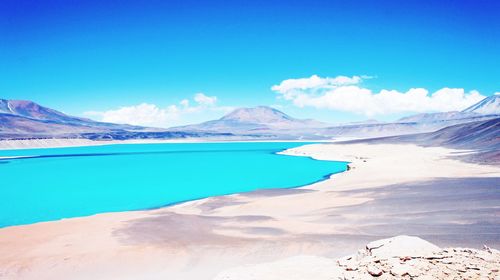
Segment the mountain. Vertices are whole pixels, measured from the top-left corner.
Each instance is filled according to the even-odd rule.
[[[351,143],[355,142],[372,143],[412,143],[423,146],[442,146],[459,149],[465,149],[475,151],[472,153],[460,156],[470,161],[492,163],[500,163],[500,117],[492,119],[472,122],[463,123],[450,126],[432,132],[403,135],[359,140],[350,141]]]
[[[462,111],[441,112],[417,114],[402,118],[393,123],[346,127],[341,128],[337,127],[329,129],[329,134],[334,134],[343,136],[368,137],[378,137],[391,136],[401,134],[410,134],[430,132],[435,131],[450,126],[465,123],[490,120],[500,117],[500,96],[496,95],[486,98],[474,105]]]
[[[283,123],[293,122],[297,120],[280,111],[276,109],[270,107],[262,106],[252,108],[242,108],[236,109],[228,114],[224,116],[219,120],[224,121],[231,121],[243,123],[248,123],[271,124],[285,122]]]
[[[430,131],[434,129],[434,126],[430,127],[414,122],[409,123],[381,123],[349,125],[343,125],[333,126],[323,129],[321,133],[323,135],[326,137],[335,138],[345,137],[350,138],[368,138],[389,136],[396,135],[409,134],[419,132]]]
[[[0,99],[0,133],[3,136],[9,135],[30,136],[36,136],[60,134],[117,131],[140,131],[146,128],[135,126],[98,122],[88,119],[70,116],[63,113],[40,105],[31,101],[15,100],[10,100]]]
[[[412,141],[417,144],[429,146],[443,146],[460,149],[472,150],[474,152],[463,155],[456,156],[467,161],[492,164],[500,164],[500,117],[490,120],[466,123],[447,127],[437,131],[420,135],[408,136],[406,140]]]
[[[0,113],[10,115],[32,119],[44,121],[56,121],[66,123],[81,124],[91,122],[91,120],[69,116],[55,110],[45,107],[39,105],[31,101],[19,100],[10,100],[0,99]]]
[[[370,138],[431,132],[450,126],[458,124],[492,119],[500,116],[493,114],[483,114],[473,111],[461,111],[419,114],[402,118],[392,123],[384,123],[373,120],[363,122],[332,125],[309,119],[304,120],[294,118],[276,109],[270,107],[261,106],[252,108],[239,108],[217,120],[209,121],[198,124],[172,128],[173,131],[214,132],[218,133],[249,134],[270,138],[279,139],[328,139],[344,137],[349,138]],[[486,103],[491,108],[491,98],[487,98],[477,104]]]
[[[412,136],[408,136],[409,139],[414,139],[427,145],[440,146],[446,146],[456,148],[490,150],[500,150],[500,117],[494,119],[482,121],[470,122],[446,127],[442,129],[433,132]]]
[[[456,120],[461,119],[472,118],[481,116],[480,114],[472,112],[468,112],[452,111],[453,112],[448,112],[428,113],[418,114],[402,118],[397,121],[398,123],[417,122],[436,122],[450,120]]]
[[[93,121],[89,119],[70,116],[56,110],[45,107],[31,101],[12,100],[0,99],[0,140],[5,139],[30,139],[53,138],[82,138],[94,140],[116,140],[139,139],[150,139],[195,138],[229,138],[234,136],[229,133],[204,133],[176,131],[169,131],[164,129],[143,127],[123,124],[117,124]]]
[[[276,109],[265,106],[260,106],[251,108],[240,108],[233,111],[219,119],[205,122],[198,124],[171,128],[171,130],[215,132],[226,132],[238,134],[250,134],[274,138],[278,137],[284,139],[306,137],[318,138],[315,134],[319,128],[327,127],[328,125],[324,123],[310,119],[296,119]]]
[[[484,119],[489,119],[494,118],[500,115],[500,95],[494,95],[484,99],[462,111],[443,112],[418,114],[402,118],[396,121],[400,123],[415,122],[423,123],[422,122],[428,123],[448,121],[453,120],[476,121]]]
[[[500,117],[500,112],[498,108],[494,110],[495,106],[498,102],[500,96],[491,96],[470,107],[471,110],[467,109],[463,111],[459,111],[418,114],[402,118],[393,123],[367,123],[357,124],[339,125],[326,128],[322,132],[323,136],[336,137],[348,137],[369,138],[411,134],[432,132],[450,126],[459,124],[490,120]],[[487,115],[481,112],[489,113]]]
[[[491,96],[461,112],[452,112],[419,114],[403,118],[393,123],[383,123],[372,120],[363,122],[334,125],[324,123],[310,119],[298,119],[290,116],[274,108],[263,106],[237,109],[219,119],[192,125],[163,129],[99,122],[84,118],[74,117],[29,101],[10,100],[0,99],[0,139],[39,138],[55,137],[74,138],[84,138],[101,140],[108,139],[163,139],[193,137],[210,137],[238,139],[276,139],[280,140],[295,139],[306,139],[311,140],[328,139],[344,137],[369,138],[432,132],[453,125],[489,120],[500,117],[498,110],[500,96]]]
[[[462,111],[462,112],[466,113],[473,112],[471,113],[487,114],[485,115],[494,114],[500,114],[500,95],[495,94],[495,95],[488,97],[484,99],[478,103]]]

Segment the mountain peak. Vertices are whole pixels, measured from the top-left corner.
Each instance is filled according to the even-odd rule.
[[[271,107],[263,106],[256,106],[258,107],[244,108],[240,108],[236,109],[223,117],[219,120],[226,121],[233,121],[245,123],[259,123],[263,124],[281,122],[287,122],[294,121],[295,119],[280,111]]]
[[[490,96],[471,106],[462,111],[463,112],[472,112],[482,114],[500,114],[500,95],[494,95]]]
[[[73,120],[77,118],[68,116],[60,112],[40,105],[32,101],[24,100],[12,100],[0,99],[0,113],[7,114],[15,115],[39,120],[53,120],[55,119],[60,120],[69,119]]]

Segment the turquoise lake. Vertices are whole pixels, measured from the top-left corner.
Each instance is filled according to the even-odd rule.
[[[219,195],[250,191],[260,189],[300,187],[327,178],[330,174],[346,171],[347,162],[321,161],[305,157],[278,155],[277,152],[309,143],[271,142],[244,142],[238,143],[129,144],[81,147],[0,151],[0,157],[11,156],[28,156],[27,158],[7,159],[0,160],[0,172],[2,176],[0,188],[0,227],[55,220],[107,212],[145,209],[163,206],[184,201]]]

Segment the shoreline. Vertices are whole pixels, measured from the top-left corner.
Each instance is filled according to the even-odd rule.
[[[478,247],[485,243],[495,248],[500,248],[500,239],[493,214],[500,199],[498,188],[500,167],[468,163],[449,158],[456,150],[412,145],[380,144],[375,145],[357,144],[323,144],[307,145],[286,150],[287,155],[308,156],[318,160],[339,160],[351,162],[352,169],[313,184],[293,189],[274,189],[206,198],[152,210],[107,213],[84,217],[0,229],[0,250],[8,253],[0,257],[0,273],[11,279],[36,279],[41,275],[54,279],[65,279],[69,272],[76,279],[85,279],[99,271],[100,279],[113,278],[129,279],[152,278],[210,279],[223,270],[240,265],[273,261],[297,255],[311,255],[323,257],[342,257],[373,240],[398,235],[403,231],[409,231],[440,246],[457,245],[469,247]],[[474,224],[482,222],[491,226],[475,229]],[[426,228],[417,227],[423,223]]]
[[[257,139],[253,140],[230,140],[232,139],[223,140],[199,138],[185,139],[174,139],[156,140],[152,139],[124,140],[99,140],[77,139],[54,138],[52,139],[40,139],[18,140],[0,140],[0,152],[5,150],[41,149],[78,147],[101,146],[111,145],[144,144],[158,144],[181,143],[225,143],[229,142],[234,143],[257,142],[267,143],[270,142],[288,142],[292,143],[299,142],[330,143],[340,142],[345,140],[344,138],[325,140],[310,140],[306,139],[300,140],[261,140]]]

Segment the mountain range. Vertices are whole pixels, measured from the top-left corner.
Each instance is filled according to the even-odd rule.
[[[219,119],[196,124],[165,129],[99,122],[93,120],[71,116],[29,101],[10,100],[0,99],[0,139],[53,138],[84,138],[97,140],[114,139],[137,139],[150,138],[161,139],[195,137],[206,137],[256,139],[311,139],[329,139],[342,137],[363,138],[384,137],[388,136],[432,132],[453,125],[494,119],[500,117],[500,95],[493,95],[462,111],[419,114],[402,118],[395,122],[386,123],[370,120],[365,122],[334,125],[310,119],[297,119],[271,107],[261,106],[250,108],[239,108]]]
[[[490,114],[499,114],[500,102],[500,96],[499,94],[495,94],[495,95],[488,97],[464,110],[463,112],[469,112],[483,114],[487,115]]]
[[[188,133],[169,131],[164,129],[152,128],[122,124],[99,122],[89,119],[71,116],[65,114],[56,110],[45,107],[31,101],[17,100],[10,100],[0,99],[0,139],[32,139],[55,138],[83,138],[95,140],[110,140],[115,139],[119,140],[152,138],[156,139],[217,136],[224,137],[231,136],[226,133]]]
[[[142,128],[137,126],[126,125],[98,122],[89,119],[70,116],[55,110],[41,106],[31,101],[15,100],[10,100],[0,99],[0,133],[17,134],[24,134],[36,136],[38,134],[55,134],[64,133],[87,132],[92,132],[128,130],[142,130]]]
[[[305,138],[314,139],[323,138],[318,133],[319,129],[328,127],[328,124],[310,119],[296,119],[276,109],[265,106],[260,106],[252,108],[240,108],[233,111],[219,119],[205,122],[198,124],[171,128],[171,130],[179,131],[204,132],[228,132],[236,135],[245,134],[257,135],[260,137],[286,139],[296,139]]]
[[[171,128],[177,131],[229,132],[234,134],[249,133],[263,137],[282,139],[298,139],[302,138],[313,139],[328,139],[341,137],[358,138],[366,138],[429,132],[453,125],[470,122],[493,119],[500,116],[500,96],[494,95],[463,111],[419,114],[402,118],[395,122],[386,123],[370,120],[365,122],[334,125],[309,119],[296,119],[278,110],[269,107],[261,106],[253,108],[240,108],[219,119],[193,125]]]
[[[419,133],[395,136],[384,137],[365,139],[346,141],[348,143],[411,143],[423,146],[439,146],[460,149],[470,150],[474,152],[456,156],[468,161],[500,164],[500,115],[499,117],[487,120],[468,122],[445,127],[436,131],[424,133]]]

